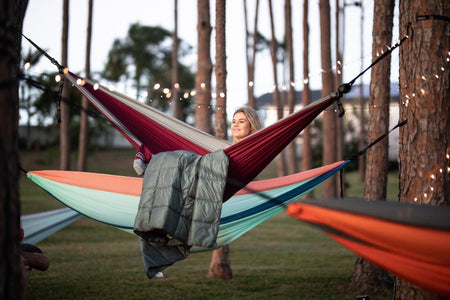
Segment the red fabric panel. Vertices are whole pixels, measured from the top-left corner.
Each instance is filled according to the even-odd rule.
[[[272,125],[263,129],[239,142],[228,147],[224,150],[229,158],[229,163],[228,176],[232,181],[228,181],[224,193],[224,201],[227,200],[242,187],[232,182],[237,182],[243,186],[250,182],[291,142],[295,139],[302,130],[308,125],[325,109],[332,104],[336,97],[330,97],[319,101],[314,105],[295,113]]]
[[[335,163],[312,169],[290,175],[285,176],[276,178],[267,179],[263,180],[253,181],[247,184],[245,189],[240,190],[234,195],[240,195],[252,193],[265,191],[282,187],[307,180],[316,177],[332,170],[346,162],[344,160]]]
[[[106,108],[115,118],[149,149],[152,154],[166,151],[183,150],[187,150],[202,155],[209,153],[207,150],[190,141],[184,137],[173,132],[156,122],[148,118],[140,112],[135,110],[117,99],[99,89],[94,89],[90,83],[86,82],[82,87]],[[139,151],[140,144],[133,142],[122,129],[116,126],[116,127],[130,142]],[[77,76],[71,73],[72,77],[79,78]],[[82,88],[79,92],[83,93]],[[109,120],[114,126],[114,123]]]

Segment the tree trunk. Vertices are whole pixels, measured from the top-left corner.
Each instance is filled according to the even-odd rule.
[[[343,42],[344,38],[343,23],[346,21],[343,17],[344,3],[341,4],[341,0],[336,0],[335,3],[336,10],[335,11],[335,19],[336,17],[335,26],[336,26],[335,31],[336,38],[335,41],[336,65],[336,74],[335,81],[336,79],[335,87],[338,88],[342,84],[343,78],[343,62],[342,64],[343,56]],[[336,156],[337,160],[342,160],[344,156],[344,143],[343,139],[344,125],[344,118],[337,118],[336,125]],[[345,174],[346,173],[342,172],[340,177],[336,182],[336,188],[338,193],[340,192],[345,196]]]
[[[173,39],[172,62],[172,92],[173,114],[174,117],[180,120],[185,121],[182,104],[180,100],[179,74],[178,49],[178,6],[178,0],[174,0],[174,18],[175,22],[174,23]]]
[[[329,0],[319,0],[320,27],[321,35],[321,54],[322,76],[322,96],[326,96],[335,90],[334,85],[334,78],[331,66],[331,50],[330,7]],[[324,165],[332,163],[336,161],[336,132],[337,116],[333,108],[327,108],[323,114],[323,163]],[[336,180],[336,175],[322,183],[322,196],[325,198],[332,198],[337,197]]]
[[[256,0],[255,14],[254,23],[254,29],[252,37],[252,46],[250,50],[250,44],[249,42],[250,36],[248,28],[247,5],[247,1],[243,0],[244,10],[245,25],[246,37],[246,50],[247,70],[248,80],[247,85],[248,99],[247,106],[251,108],[255,109],[256,106],[254,92],[254,75],[255,65],[256,49],[258,38],[257,23],[258,25],[259,0]]]
[[[291,0],[285,0],[285,26],[286,44],[286,48],[289,64],[289,85],[287,101],[289,113],[293,113],[296,102],[295,95],[295,90],[294,85],[295,81],[294,72],[294,64],[292,28]],[[288,155],[288,163],[287,165],[289,174],[293,174],[298,172],[298,168],[296,148],[296,144],[295,140],[289,144],[287,149]]]
[[[70,99],[69,81],[65,81],[62,93],[62,100],[60,104],[60,116],[61,120],[60,127],[60,170],[70,170],[70,156],[71,152],[70,133],[70,107],[68,103]],[[66,67],[68,66],[68,45],[69,23],[69,0],[63,0],[63,12],[62,45],[62,53],[61,64]]]
[[[216,0],[216,60],[215,69],[217,94],[215,116],[215,132],[217,137],[224,139],[228,139],[227,134],[226,95],[226,79],[227,75],[226,66],[226,42],[225,35],[226,7],[225,0]],[[229,257],[229,246],[227,245],[213,251],[209,269],[207,276],[209,278],[228,279],[232,278],[232,272]]]
[[[226,37],[225,33],[226,13],[225,0],[216,0],[216,56],[215,61],[216,93],[215,126],[215,135],[220,138],[227,140],[228,139],[227,132],[228,124],[227,126],[226,99],[227,90],[226,83],[227,74],[226,65]]]
[[[78,165],[78,171],[86,171],[87,165],[87,153],[89,141],[88,132],[88,116],[87,112],[89,108],[89,102],[87,98],[83,96],[81,105],[82,105],[80,124],[79,142]],[[90,63],[92,28],[93,2],[93,0],[89,0],[88,7],[88,23],[87,28],[86,49],[86,53],[85,74],[85,78],[90,79]]]
[[[399,9],[400,15],[400,38],[406,35],[410,38],[400,47],[400,98],[400,120],[407,120],[407,124],[400,129],[399,146],[399,181],[400,189],[399,194],[401,202],[436,205],[449,205],[450,199],[450,178],[449,174],[450,138],[450,106],[448,102],[450,95],[450,70],[448,66],[448,52],[450,48],[450,23],[432,16],[450,16],[450,2],[445,0],[423,1],[401,0]],[[395,299],[438,299],[438,297],[400,278],[396,278]]]
[[[308,15],[309,6],[308,4],[309,0],[304,0],[303,3],[303,78],[304,76],[303,84],[302,103],[303,107],[309,105],[311,101],[309,82],[309,32]],[[311,143],[311,137],[310,126],[308,125],[302,132],[302,171],[308,170],[312,169],[313,165],[312,161],[313,157]],[[305,195],[304,198],[313,198],[313,190],[311,192]]]
[[[1,286],[0,293],[0,299],[25,299],[25,283],[22,279],[19,240],[20,211],[19,190],[19,161],[18,138],[18,125],[19,117],[18,113],[19,101],[19,72],[18,67],[20,63],[22,24],[28,1],[4,0],[0,2],[0,117],[2,121],[0,128],[0,214],[0,282]]]
[[[259,4],[259,0],[256,0],[255,14],[254,23],[254,28],[253,33],[252,44],[251,61],[249,71],[249,80],[248,84],[249,90],[249,97],[248,106],[255,109],[256,107],[254,92],[254,77],[256,58],[257,49],[258,37],[258,24]]]
[[[217,249],[212,252],[212,257],[207,278],[224,279],[229,279],[233,277],[232,272],[230,267],[229,252],[229,246],[227,245]]]
[[[371,70],[371,76],[369,106],[369,126],[368,131],[369,141],[373,141],[389,130],[390,86],[390,56],[389,56],[374,66]],[[364,199],[371,200],[386,200],[387,183],[388,173],[388,139],[385,138],[371,148],[366,153],[366,166],[364,190]],[[372,57],[375,59],[379,53],[392,43],[392,33],[394,8],[395,0],[374,1],[374,13],[373,30]],[[364,293],[370,293],[378,288],[382,286],[392,287],[393,283],[387,272],[363,258],[359,257],[355,263],[355,269],[353,281]]]
[[[274,82],[273,99],[275,108],[277,109],[277,120],[280,120],[283,116],[283,109],[278,88],[277,60],[277,43],[275,35],[274,22],[272,5],[272,1],[268,0],[269,9],[270,17],[271,37],[270,44],[270,50],[271,54]],[[282,151],[277,158],[277,163],[278,177],[285,176],[286,174],[286,164],[285,160],[284,151]]]
[[[248,97],[247,95],[248,102],[247,100],[247,105],[253,108],[254,108],[253,86],[254,85],[250,84],[251,80],[250,78],[251,74],[251,66],[250,49],[250,45],[249,40],[250,38],[248,22],[247,7],[247,1],[243,0],[244,17],[245,35],[245,50],[247,69],[247,89]]]
[[[195,111],[195,127],[200,129],[208,133],[212,133],[211,122],[211,108],[210,104],[211,100],[211,84],[212,64],[210,54],[210,42],[211,34],[210,13],[209,0],[198,0],[198,23],[197,27],[198,33],[198,56],[197,71],[195,83],[196,92]]]

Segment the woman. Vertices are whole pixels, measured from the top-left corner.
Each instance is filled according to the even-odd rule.
[[[190,245],[195,245],[205,247],[211,247],[215,246],[220,220],[215,210],[220,210],[223,201],[228,165],[228,158],[222,149],[201,157],[187,151],[176,151],[157,154],[149,161],[144,161],[145,157],[141,152],[136,155],[134,165],[135,169],[138,173],[144,173],[148,162],[151,166],[151,172],[145,174],[139,207],[134,226],[134,232],[140,236],[140,243],[145,272],[149,278],[155,277],[165,277],[161,271],[175,262],[186,258],[189,253]],[[257,114],[253,109],[241,108],[234,112],[231,127],[234,143],[238,142],[261,128],[261,123]],[[180,174],[193,174],[197,174],[191,179],[185,178]],[[183,221],[186,227],[172,226],[168,224],[177,224]],[[175,248],[169,244],[176,239],[178,244]],[[198,215],[194,223],[193,206]],[[136,167],[136,161],[142,166],[138,169]],[[170,240],[166,237],[166,233],[171,236]],[[173,203],[180,208],[174,209]],[[179,179],[179,175],[183,177],[183,181]],[[170,194],[165,192],[171,188]],[[164,238],[160,238],[162,231]],[[191,233],[199,233],[199,236]]]
[[[231,126],[231,130],[233,138],[233,143],[238,142],[251,134],[261,129],[261,122],[259,117],[254,109],[246,107],[241,107],[243,108],[239,108],[234,112]]]

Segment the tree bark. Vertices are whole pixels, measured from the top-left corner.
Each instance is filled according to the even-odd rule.
[[[258,24],[259,4],[259,0],[256,0],[255,15],[254,22],[254,26],[252,42],[251,61],[249,71],[249,80],[248,84],[249,88],[249,97],[248,106],[255,109],[256,107],[254,92],[254,87],[255,83],[254,80],[254,76],[256,60],[257,49],[258,37]]]
[[[228,127],[227,123],[226,102],[227,89],[226,84],[227,73],[226,66],[226,37],[225,33],[226,13],[225,0],[216,0],[216,56],[215,60],[216,92],[215,126],[215,135],[220,138],[227,140],[228,138],[227,131]]]
[[[309,0],[304,0],[303,3],[303,78],[304,76],[303,82],[302,105],[304,107],[310,104],[311,100],[309,82],[309,27],[308,20]],[[311,142],[311,132],[309,124],[302,132],[302,171],[308,170],[312,169],[313,164],[312,162],[313,158]],[[313,190],[311,192],[305,195],[304,198],[313,198]]]
[[[271,37],[270,44],[270,50],[271,54],[274,83],[273,97],[274,105],[277,111],[277,120],[280,120],[283,116],[283,106],[281,102],[278,86],[277,61],[277,43],[275,35],[274,21],[272,5],[272,1],[268,0],[269,9],[270,17]],[[285,176],[286,174],[286,164],[285,160],[284,151],[282,151],[277,158],[277,163],[278,177]]]
[[[321,54],[322,76],[322,96],[326,96],[335,90],[334,83],[334,78],[331,66],[331,44],[330,9],[329,0],[319,0],[320,27],[321,35]],[[333,108],[327,108],[323,114],[323,163],[324,165],[332,163],[336,161],[336,132],[337,116]],[[325,198],[333,198],[337,197],[336,180],[336,175],[326,180],[322,185],[322,196]]]
[[[211,265],[210,263],[209,271],[207,277],[213,279],[211,278],[220,279],[229,279],[233,277],[232,272],[230,267],[229,252],[229,246],[227,245],[213,251],[212,254]]]
[[[22,279],[19,240],[20,212],[19,189],[19,151],[18,146],[19,96],[19,70],[21,47],[21,37],[23,20],[28,1],[5,0],[0,2],[0,117],[2,121],[0,128],[0,234],[0,286],[0,299],[25,299],[25,283]]]
[[[450,178],[449,174],[450,138],[450,106],[448,102],[450,95],[450,70],[448,66],[448,52],[450,48],[450,23],[441,19],[425,16],[450,16],[450,2],[445,0],[416,1],[408,0],[401,0],[399,9],[400,15],[400,37],[407,35],[408,39],[400,49],[400,120],[407,120],[407,124],[400,128],[399,146],[399,181],[400,189],[399,194],[401,202],[436,205],[448,205],[450,201]],[[438,299],[438,296],[422,289],[400,278],[396,278],[395,299]]]
[[[293,113],[296,102],[295,95],[295,90],[294,85],[295,81],[294,72],[294,56],[292,30],[292,23],[291,0],[285,0],[285,23],[286,49],[288,58],[289,66],[289,81],[287,102],[288,106],[289,114]],[[296,148],[296,144],[295,140],[289,144],[287,150],[288,155],[288,159],[287,168],[288,174],[293,174],[298,172],[298,168]]]
[[[216,85],[216,90],[217,96],[216,100],[215,121],[215,128],[216,136],[223,139],[228,139],[227,134],[226,94],[226,79],[227,75],[226,66],[226,43],[225,34],[226,12],[226,5],[225,0],[216,0],[216,61],[215,65]],[[229,257],[229,246],[227,245],[213,251],[209,269],[207,276],[209,278],[228,279],[232,278],[232,272]]]
[[[247,5],[247,1],[243,0],[244,10],[245,25],[246,37],[246,50],[247,70],[248,80],[247,85],[248,99],[247,106],[251,108],[255,108],[256,104],[254,94],[254,75],[255,65],[256,49],[258,38],[257,23],[258,25],[259,0],[256,0],[255,14],[254,23],[254,29],[252,37],[252,44],[251,42],[252,47],[250,49],[250,44],[249,42],[250,36],[248,28]]]
[[[172,93],[173,113],[174,117],[180,120],[185,121],[182,104],[180,100],[179,74],[178,50],[179,46],[178,39],[178,0],[174,0],[174,18],[175,22],[174,23],[173,39],[172,62],[172,71],[171,75],[172,75],[171,79],[172,83]]]
[[[70,170],[70,156],[71,152],[70,131],[70,107],[68,103],[70,99],[69,81],[66,81],[63,88],[62,95],[62,100],[60,104],[60,117],[61,121],[60,126],[60,170]],[[61,64],[66,67],[68,66],[68,45],[69,23],[69,0],[63,0],[63,14],[62,43],[62,47],[61,49],[62,53]]]
[[[195,127],[200,129],[208,133],[212,133],[211,122],[211,108],[210,104],[211,100],[211,86],[212,64],[210,54],[210,41],[212,28],[210,22],[210,8],[208,0],[198,0],[198,22],[197,26],[198,34],[198,56],[197,71],[195,83],[196,92],[195,111]]]
[[[343,24],[345,21],[343,12],[345,3],[341,3],[341,0],[336,0],[335,5],[336,9],[335,10],[335,33],[336,37],[335,39],[335,43],[336,65],[335,88],[337,88],[342,84],[343,76],[343,41],[345,36],[343,29]],[[344,156],[344,142],[343,138],[344,126],[344,118],[337,118],[336,123],[336,160],[342,160]],[[345,198],[345,174],[343,171],[336,182],[336,186],[337,192],[341,192]]]
[[[87,152],[89,143],[88,128],[89,128],[88,121],[89,121],[87,112],[89,108],[89,102],[87,98],[83,95],[81,105],[82,106],[80,122],[79,145],[78,161],[77,166],[79,171],[86,171],[87,165]],[[85,78],[90,79],[90,57],[91,51],[92,29],[93,4],[93,0],[88,0],[88,15],[87,34],[86,41],[85,74]]]
[[[251,78],[251,67],[250,46],[249,40],[250,38],[248,22],[247,5],[247,1],[243,0],[244,17],[245,35],[245,50],[247,69],[247,96],[248,102],[247,100],[247,105],[253,108],[254,108],[253,86],[254,85],[250,84]]]
[[[369,126],[368,131],[369,141],[373,141],[388,131],[389,127],[390,87],[390,55],[371,68],[371,76],[369,106]],[[366,153],[366,166],[364,192],[364,199],[371,200],[386,200],[387,183],[388,173],[388,139],[385,138],[371,148]],[[395,0],[382,0],[374,3],[373,35],[372,48],[372,57],[376,58],[379,53],[392,43],[392,33],[394,8]],[[353,282],[362,289],[365,293],[369,293],[381,286],[392,287],[393,282],[388,273],[382,269],[359,256],[355,263],[355,270],[353,278]]]

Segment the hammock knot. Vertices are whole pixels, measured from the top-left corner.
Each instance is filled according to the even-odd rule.
[[[350,92],[351,88],[352,88],[352,84],[348,83],[343,83],[345,84],[340,85],[338,89],[339,97],[341,97],[345,94],[349,92]]]

